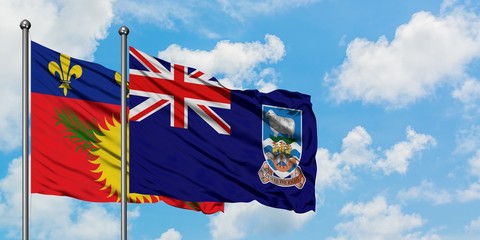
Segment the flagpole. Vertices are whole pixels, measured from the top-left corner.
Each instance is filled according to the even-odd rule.
[[[31,24],[27,19],[21,21],[20,26],[22,30],[22,240],[29,240],[29,206],[30,184],[30,180],[29,176],[30,170],[28,149],[29,150],[28,118],[29,108],[29,40],[29,31]]]
[[[127,194],[127,148],[126,144],[127,122],[126,100],[127,92],[127,37],[129,30],[126,26],[122,26],[119,30],[119,33],[121,37],[121,150],[121,187],[122,185],[121,192],[121,240],[127,240],[127,201],[128,203]]]

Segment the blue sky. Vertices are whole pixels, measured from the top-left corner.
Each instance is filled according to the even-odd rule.
[[[387,239],[478,239],[480,235],[480,63],[480,6],[476,1],[444,0],[403,1],[305,0],[220,0],[204,1],[104,0],[100,1],[4,0],[0,2],[0,26],[2,30],[0,88],[0,195],[0,239],[17,239],[21,238],[21,138],[21,32],[18,26],[21,20],[27,18],[32,22],[31,39],[74,57],[97,62],[115,70],[120,70],[120,48],[119,27],[126,24],[130,29],[129,44],[147,53],[175,62],[196,67],[215,76],[229,87],[267,91],[279,88],[310,94],[318,126],[317,176],[316,184],[317,212],[301,214],[266,207],[256,203],[226,204],[225,213],[206,216],[199,213],[177,209],[161,203],[150,205],[129,205],[129,235],[130,239]],[[65,197],[35,195],[32,199],[32,239],[120,239],[120,210],[118,204],[92,204]]]

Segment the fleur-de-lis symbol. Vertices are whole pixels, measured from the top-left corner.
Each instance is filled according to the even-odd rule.
[[[70,56],[68,56],[64,54],[60,54],[60,66],[57,62],[53,61],[52,61],[48,64],[48,68],[51,74],[54,76],[58,75],[60,79],[61,84],[60,84],[59,88],[63,88],[63,92],[65,97],[67,94],[69,89],[71,89],[70,85],[72,76],[76,76],[74,78],[78,80],[81,77],[82,73],[82,69],[80,65],[75,65],[70,68]]]

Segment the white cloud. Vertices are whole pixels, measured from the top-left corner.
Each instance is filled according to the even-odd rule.
[[[458,200],[462,202],[466,202],[480,200],[480,150],[477,150],[475,154],[468,160],[468,171],[474,176],[478,178],[478,181],[476,182],[471,183],[469,187],[466,189],[461,190],[457,190],[457,196]]]
[[[182,237],[181,233],[177,231],[173,228],[171,228],[166,231],[167,232],[162,233],[160,237],[154,240],[181,240],[182,238]]]
[[[199,3],[196,1],[182,1],[182,2],[163,0],[144,0],[140,1],[124,0],[118,0],[115,7],[116,12],[123,16],[132,16],[140,22],[144,22],[153,23],[168,29],[176,28],[177,22],[184,23],[191,22],[195,17],[195,11],[191,10]]]
[[[223,10],[227,13],[232,17],[241,21],[243,21],[247,18],[258,14],[264,15],[273,14],[279,11],[289,10],[290,9],[307,5],[318,1],[320,0],[260,0],[262,1],[254,0],[239,1],[233,0],[217,0],[222,6]]]
[[[456,231],[450,231],[450,233],[447,233],[443,234],[441,239],[455,240],[459,239],[464,240],[478,240],[480,235],[480,217],[476,219],[471,220],[468,224],[463,227],[463,229],[456,229]]]
[[[348,45],[347,56],[342,65],[330,73],[326,75],[325,80],[331,84],[331,96],[337,101],[360,100],[366,103],[385,105],[389,108],[403,107],[434,93],[437,88],[449,79],[462,80],[467,75],[466,68],[473,59],[480,57],[480,47],[478,43],[480,39],[480,17],[473,13],[467,12],[461,9],[454,9],[439,16],[435,16],[427,12],[419,12],[414,14],[409,22],[398,27],[393,40],[389,42],[384,35],[375,42],[360,38],[356,38]]]
[[[255,83],[255,87],[261,92],[270,92],[277,89],[276,82],[277,84],[277,75],[274,69],[272,68],[264,68],[259,74],[260,81],[259,79],[259,81]]]
[[[30,234],[38,239],[118,239],[120,230],[120,225],[118,217],[112,214],[104,207],[97,204],[80,204],[80,202],[68,197],[50,196],[33,194],[31,198],[31,213]],[[6,177],[0,180],[0,222],[0,228],[5,229],[10,237],[16,238],[20,236],[22,212],[21,171],[21,158],[13,160],[9,166],[8,172]]]
[[[22,188],[22,184],[21,180],[22,172],[21,157],[13,160],[10,164],[8,168],[8,172],[6,177],[0,180],[0,216],[2,216],[0,219],[0,226],[8,227],[21,228],[21,220],[22,198],[22,194],[21,190]]]
[[[195,32],[206,38],[213,39],[219,39],[224,35],[233,34],[228,31],[242,31],[245,27],[244,22],[251,21],[252,17],[267,15],[273,15],[277,13],[308,5],[320,0],[256,0],[238,1],[222,0],[212,1],[190,0],[177,1],[161,0],[117,0],[115,6],[115,11],[120,17],[122,21],[128,21],[128,19],[133,18],[141,23],[153,24],[166,29],[174,31],[190,31]],[[214,30],[220,26],[230,26],[229,30]]]
[[[476,219],[471,221],[466,227],[465,225],[465,230],[470,233],[475,232],[480,234],[480,217]]]
[[[458,0],[443,0],[443,1],[440,7],[440,11],[443,13],[444,13],[450,10],[456,6],[457,6]]]
[[[371,145],[372,141],[371,137],[365,129],[361,126],[357,126],[347,134],[347,135],[342,141],[342,151],[339,156],[346,164],[353,167],[365,165],[371,165],[375,158],[375,154],[372,149],[367,148]]]
[[[467,110],[476,110],[479,102],[480,100],[480,81],[470,78],[463,82],[463,83],[460,88],[456,89],[452,92],[452,96],[462,102]]]
[[[120,234],[120,224],[119,219],[103,207],[98,204],[89,204],[86,206],[82,206],[76,203],[72,199],[64,197],[54,197],[38,195],[32,198],[32,236],[42,236],[43,239],[99,239],[118,239]],[[37,209],[42,207],[47,211],[37,212]]]
[[[212,239],[231,240],[245,239],[251,236],[259,234],[268,234],[272,237],[300,229],[304,224],[315,216],[315,213],[311,211],[306,213],[300,214],[285,210],[272,208],[262,205],[255,201],[254,202],[246,203],[226,204],[224,213],[221,213],[210,217],[210,223],[209,223]],[[272,226],[282,226],[273,228]]]
[[[471,184],[468,189],[462,190],[457,190],[457,197],[461,202],[465,202],[477,200],[480,200],[480,182],[476,182]]]
[[[317,160],[317,168],[321,170],[321,174],[317,174],[316,188],[320,191],[327,187],[338,186],[344,188],[348,188],[349,183],[356,179],[353,170],[359,168],[363,168],[373,170],[382,170],[384,174],[388,175],[393,172],[397,172],[404,175],[407,172],[410,161],[416,156],[429,147],[435,145],[435,140],[432,136],[423,134],[418,134],[409,126],[406,130],[407,141],[402,141],[394,145],[383,153],[384,157],[371,147],[372,139],[366,130],[362,126],[357,126],[348,133],[346,137],[342,140],[342,152],[331,154],[327,149],[321,148],[317,150],[316,158]]]
[[[317,166],[316,187],[317,191],[321,191],[329,187],[338,186],[343,189],[348,188],[350,182],[351,182],[356,178],[351,171],[351,168],[343,162],[341,158],[338,157],[338,153],[334,153],[334,156],[330,156],[329,150],[322,148],[318,149],[316,154]]]
[[[480,179],[480,150],[477,150],[476,154],[473,156],[468,160],[470,168],[469,168],[471,173],[475,176],[479,177]]]
[[[195,50],[187,49],[175,44],[170,45],[167,49],[158,53],[159,57],[168,61],[194,67],[202,71],[218,78],[223,75],[223,79],[218,79],[228,87],[242,88],[246,85],[256,84],[261,87],[265,87],[267,91],[271,90],[275,88],[276,76],[275,71],[271,68],[263,68],[259,65],[275,63],[281,60],[285,53],[285,47],[281,39],[274,35],[265,35],[265,44],[259,42],[235,43],[226,40],[218,42],[212,51]]]
[[[408,234],[402,239],[405,240],[439,240],[444,239],[444,238],[435,233],[429,233],[423,234],[419,232],[417,232],[415,233]]]
[[[29,19],[32,24],[30,31],[32,40],[37,41],[48,46],[72,56],[79,58],[86,58],[91,60],[98,44],[98,40],[104,39],[107,35],[107,31],[113,19],[112,0],[88,0],[82,1],[68,0],[62,1],[46,0],[33,2],[26,0],[7,0],[2,2],[3,4],[0,9],[3,28],[8,30],[11,35],[19,37],[6,37],[13,43],[14,39],[17,41],[9,47],[14,46],[19,46],[13,51],[19,53],[21,32],[18,26],[22,19]]]
[[[53,47],[57,50],[79,58],[91,59],[100,39],[105,38],[113,16],[112,7],[113,0],[105,0],[99,1],[95,0],[81,1],[69,0],[65,1],[43,0],[39,1],[17,0],[2,0],[0,4],[0,29],[2,29],[2,43],[0,47],[0,56],[8,56],[1,59],[2,70],[0,77],[0,94],[3,98],[0,108],[0,133],[0,150],[10,150],[19,146],[21,141],[21,64],[21,30],[19,26],[21,20],[28,19],[32,24],[30,31],[31,39],[47,46]]]
[[[343,222],[336,225],[335,229],[338,233],[337,237],[332,239],[409,239],[413,239],[412,236],[416,236],[416,239],[420,239],[421,234],[412,231],[424,225],[425,221],[422,217],[417,214],[406,214],[402,213],[401,207],[397,205],[389,205],[383,196],[377,196],[372,201],[365,203],[348,203],[340,210],[340,215],[353,218],[349,221]]]
[[[468,154],[469,153],[474,152],[478,149],[480,149],[480,126],[476,125],[473,125],[468,128],[462,129],[458,131],[456,137],[455,141],[457,146],[456,147],[455,152],[458,153]]]
[[[127,211],[127,217],[130,219],[136,219],[140,217],[140,208],[141,207],[137,206],[136,207]]]
[[[141,214],[140,213],[140,208],[139,206],[135,206],[132,210],[130,207],[127,211],[127,231],[129,231],[133,228],[134,222],[134,220],[139,218]]]
[[[393,147],[387,150],[385,154],[387,158],[379,160],[376,164],[376,168],[382,169],[384,173],[388,175],[395,171],[402,174],[405,174],[408,168],[409,162],[414,156],[429,147],[436,145],[436,141],[432,136],[421,134],[416,133],[411,127],[407,127],[406,133],[407,137],[407,141],[403,141],[394,145]]]
[[[397,193],[397,198],[402,201],[417,200],[422,200],[426,201],[431,202],[435,205],[438,205],[450,203],[452,199],[451,195],[445,190],[436,190],[434,184],[428,181],[422,181],[419,186],[412,187],[408,189],[403,189]]]
[[[363,127],[357,126],[348,133],[346,137],[342,141],[342,152],[330,154],[328,150],[321,148],[317,150],[316,158],[317,160],[317,168],[322,170],[317,172],[316,187],[320,191],[325,188],[337,185],[342,188],[348,188],[349,183],[356,179],[354,175],[353,176],[352,170],[357,167],[365,167],[372,166],[374,160],[376,156],[374,152],[369,147],[372,141],[371,137]]]

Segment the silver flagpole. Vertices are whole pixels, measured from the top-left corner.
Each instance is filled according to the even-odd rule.
[[[126,144],[127,122],[126,116],[127,112],[126,110],[127,82],[127,37],[129,30],[126,26],[122,26],[119,30],[119,33],[121,37],[121,187],[121,240],[127,240],[127,201],[128,203],[127,194],[127,148]]]
[[[29,37],[29,30],[32,24],[27,20],[21,20],[20,27],[22,30],[22,240],[29,240],[29,207],[30,185],[30,179],[29,175],[30,171],[29,158],[29,130],[28,125],[29,103],[29,46],[30,42]]]

